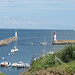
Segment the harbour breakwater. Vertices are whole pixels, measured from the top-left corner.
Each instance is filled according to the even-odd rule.
[[[18,36],[14,36],[9,38],[8,38],[0,41],[0,46],[2,46],[7,45],[12,42],[18,40]]]
[[[52,43],[52,44],[57,45],[68,44],[75,44],[75,40],[57,40],[56,35],[56,31],[54,31],[54,39]]]
[[[52,44],[56,45],[67,44],[75,44],[75,40],[53,40]]]

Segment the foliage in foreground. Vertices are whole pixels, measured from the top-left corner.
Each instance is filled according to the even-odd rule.
[[[59,64],[52,66],[54,67],[50,67],[45,70],[43,69],[41,73],[41,70],[36,73],[39,75],[74,75],[75,71],[75,64],[74,66],[75,61],[73,61],[69,63],[64,63],[61,65],[57,65]]]
[[[5,75],[7,74],[1,73],[0,74],[1,75]]]
[[[42,57],[41,55],[40,58],[33,62],[35,63],[31,64],[30,72],[31,71],[32,72],[39,71],[41,69],[45,69],[52,66],[52,64],[53,66],[55,62],[54,59],[55,61],[54,55],[51,55],[49,54]]]
[[[61,60],[66,63],[68,62],[72,62],[70,61],[75,60],[75,45],[70,44],[72,45],[67,45],[64,49],[59,51],[57,54],[58,58],[59,56]],[[61,51],[61,52],[60,53],[60,51]]]
[[[51,67],[51,68],[54,68],[55,69],[55,68],[58,68],[59,71],[62,70],[63,72],[68,72],[69,74],[73,74],[75,72],[75,66],[74,63],[75,63],[75,45],[67,45],[64,49],[60,50],[58,52],[51,55],[51,54],[46,54],[47,55],[41,56],[39,57],[39,59],[37,59],[35,62],[33,59],[31,60],[31,67],[28,72],[27,72],[28,74],[25,74],[25,75],[31,75],[31,74],[33,75],[41,70],[44,70],[47,69]],[[57,63],[57,65],[55,65],[55,54],[63,63],[62,65],[58,65],[58,64],[60,64],[60,63]],[[60,69],[61,66],[61,69]],[[60,66],[60,67],[59,66]]]

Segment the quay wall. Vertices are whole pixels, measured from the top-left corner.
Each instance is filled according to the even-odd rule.
[[[75,44],[75,40],[53,40],[52,44],[57,45],[68,44]]]
[[[14,36],[9,38],[8,38],[0,41],[0,46],[7,45],[12,42],[19,39],[17,38],[19,37]]]

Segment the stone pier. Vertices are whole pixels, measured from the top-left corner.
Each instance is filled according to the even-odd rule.
[[[18,40],[18,37],[14,36],[9,38],[8,38],[0,41],[0,46],[2,46],[7,45],[12,42]]]

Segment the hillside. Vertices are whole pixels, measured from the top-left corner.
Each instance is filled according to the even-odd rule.
[[[39,59],[38,57],[36,61],[34,61],[34,56],[31,61],[31,65],[30,69],[29,69],[21,74],[24,75],[75,75],[75,45],[67,45],[64,49],[60,50],[59,51],[54,53],[54,54],[45,54],[44,56],[40,56]],[[62,65],[58,60],[56,64],[55,63],[55,55],[62,61]]]
[[[1,73],[0,74],[1,75],[5,75],[7,74]]]

